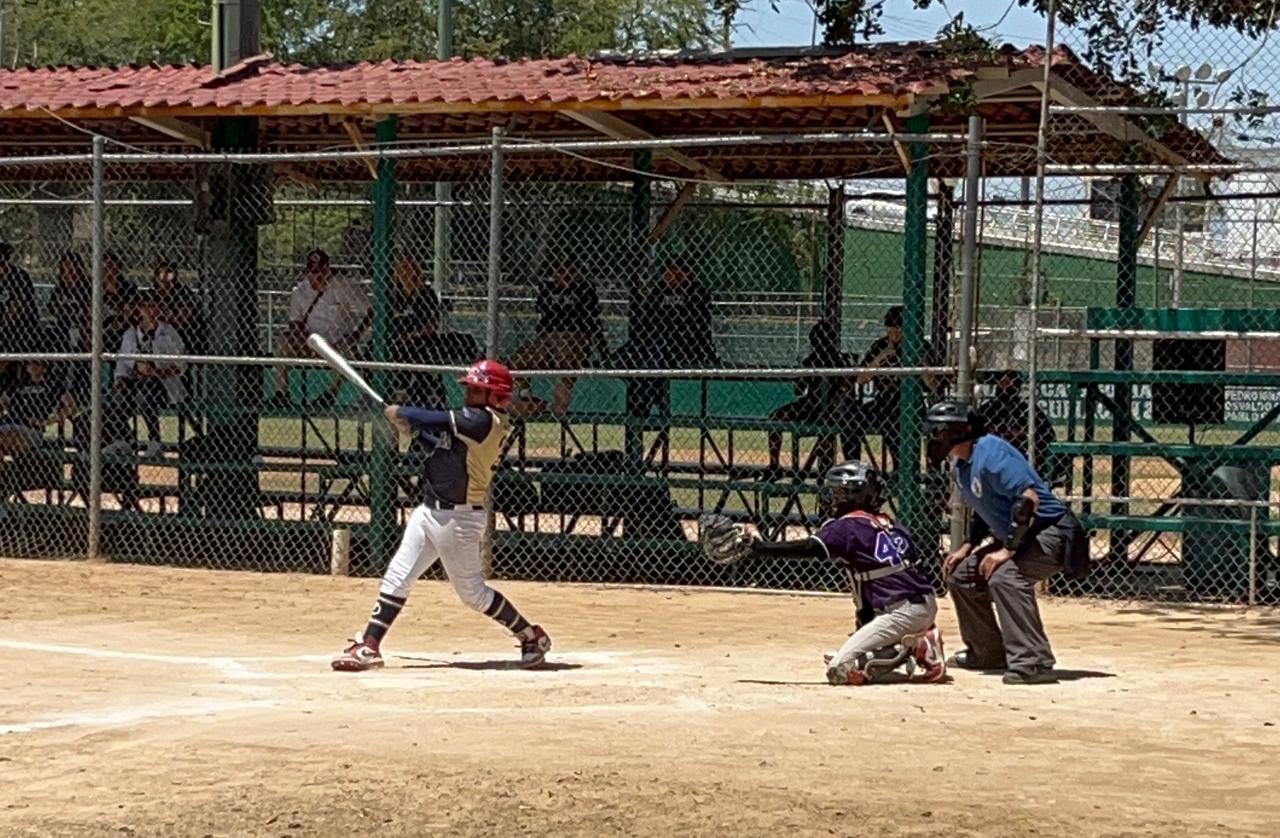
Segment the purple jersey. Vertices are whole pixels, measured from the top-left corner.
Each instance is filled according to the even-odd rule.
[[[822,527],[817,537],[823,544],[832,560],[844,565],[855,574],[882,571],[901,566],[901,571],[861,582],[862,593],[873,609],[882,610],[898,601],[932,594],[932,588],[925,576],[915,565],[918,561],[918,554],[909,533],[889,517],[856,512],[829,522]]]

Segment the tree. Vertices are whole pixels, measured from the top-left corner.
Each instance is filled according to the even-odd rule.
[[[456,5],[455,44],[463,56],[545,57],[610,50],[625,51],[709,48],[725,20],[723,0],[467,0]],[[43,64],[207,63],[210,52],[211,0],[0,0],[7,15],[2,59],[6,65]],[[355,60],[430,58],[436,54],[436,0],[262,0],[262,47],[282,60],[316,64]]]
[[[1232,30],[1250,38],[1259,38],[1280,23],[1273,11],[1274,4],[1249,0],[1055,0],[1056,15],[1061,22],[1080,31],[1084,39],[1082,58],[1094,69],[1130,81],[1142,81],[1148,59],[1165,38],[1171,24],[1183,24],[1194,30],[1209,28]],[[882,18],[889,0],[815,0],[827,45],[848,45],[869,40],[883,32]],[[964,24],[960,14],[949,25],[948,37],[970,42],[984,37],[978,30]],[[1032,9],[1046,15],[1048,0],[1012,0],[1020,7]],[[918,11],[938,5],[945,8],[945,0],[900,0]]]

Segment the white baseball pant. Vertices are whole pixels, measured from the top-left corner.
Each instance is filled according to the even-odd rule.
[[[859,654],[871,655],[879,651],[924,634],[935,622],[937,611],[936,598],[930,594],[925,599],[924,605],[903,601],[893,604],[888,610],[877,612],[875,617],[849,637],[832,660],[831,665],[845,662]]]
[[[448,578],[461,601],[472,609],[483,612],[492,604],[495,592],[485,581],[481,559],[481,541],[486,525],[486,512],[469,508],[442,511],[420,504],[412,513],[406,525],[401,542],[384,575],[380,593],[406,598],[415,582],[440,559]]]

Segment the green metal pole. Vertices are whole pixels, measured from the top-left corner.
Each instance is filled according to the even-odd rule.
[[[912,367],[922,366],[924,358],[928,182],[927,145],[914,143],[908,147],[912,165],[906,184],[906,206],[904,236],[903,312],[903,338],[899,354],[901,366]],[[923,403],[923,380],[915,375],[901,381],[899,408],[899,438],[894,457],[898,478],[895,491],[899,514],[909,527],[920,529],[925,523],[920,473]],[[905,127],[906,133],[926,133],[930,117],[925,113],[908,118]]]
[[[393,252],[394,248],[396,178],[395,161],[380,158],[377,162],[377,178],[373,188],[372,297],[372,354],[375,361],[387,361],[388,357]],[[371,554],[377,562],[386,556],[395,527],[395,486],[392,474],[392,462],[395,451],[389,435],[375,432],[372,436],[372,454],[370,474],[370,538]],[[375,142],[380,145],[393,143],[396,137],[397,121],[395,116],[390,116],[375,125]],[[387,372],[379,370],[373,373],[373,387],[380,393],[387,393]],[[375,424],[384,420],[374,417]]]
[[[1132,309],[1136,306],[1137,286],[1139,211],[1139,185],[1137,175],[1123,176],[1119,201],[1116,306],[1120,309]],[[1115,387],[1115,399],[1119,415],[1113,417],[1112,440],[1124,443],[1130,439],[1129,423],[1123,419],[1132,416],[1132,385],[1118,383]],[[1128,457],[1115,456],[1111,457],[1112,470],[1111,493],[1113,497],[1128,497],[1130,488],[1130,463]],[[1133,340],[1116,340],[1114,370],[1128,371],[1133,369]],[[1132,539],[1132,532],[1113,531],[1111,538],[1111,554],[1113,558],[1125,557]],[[1128,515],[1127,504],[1113,504],[1111,511],[1113,515]]]
[[[647,294],[653,277],[652,249],[648,241],[652,198],[652,178],[648,173],[652,170],[653,154],[651,150],[643,149],[634,152],[630,216],[632,246],[634,257],[633,268],[628,279],[630,304],[633,312]],[[644,417],[628,417],[624,435],[624,448],[629,466],[638,473],[642,470],[644,454]],[[672,386],[669,380],[663,383],[664,388]],[[626,386],[638,386],[635,381]]]

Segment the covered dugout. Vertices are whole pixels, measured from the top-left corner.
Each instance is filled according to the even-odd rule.
[[[1079,107],[1137,103],[1138,93],[1087,69],[1066,49],[1057,51],[1046,74],[1043,50],[1006,48],[983,54],[956,54],[928,44],[880,44],[844,50],[778,49],[649,58],[578,58],[514,61],[382,62],[323,67],[284,66],[261,54],[219,72],[196,66],[27,68],[0,72],[0,177],[12,183],[56,183],[85,176],[44,155],[84,154],[93,134],[108,137],[109,178],[136,184],[178,183],[195,201],[191,229],[198,229],[212,356],[260,356],[265,352],[256,314],[263,266],[259,227],[272,221],[272,196],[285,185],[370,184],[372,208],[370,275],[373,306],[371,358],[387,358],[397,200],[407,184],[488,184],[492,159],[487,154],[400,154],[378,158],[305,156],[323,150],[487,144],[498,127],[512,145],[501,166],[503,184],[621,182],[630,194],[630,247],[608,257],[618,273],[640,279],[653,269],[653,248],[688,202],[695,184],[805,183],[823,179],[904,178],[906,205],[900,288],[893,294],[903,303],[903,366],[922,366],[926,337],[949,337],[950,258],[936,258],[932,290],[926,276],[931,180],[949,197],[964,168],[963,132],[970,114],[985,119],[984,176],[1015,177],[1034,175],[1041,92],[1047,77],[1052,101]],[[253,531],[278,534],[271,565],[298,570],[325,564],[328,533],[343,504],[368,510],[349,519],[375,558],[385,554],[393,538],[396,484],[388,459],[376,451],[365,459],[334,455],[337,478],[366,488],[334,505],[314,495],[309,501],[327,513],[312,521],[306,496],[327,478],[302,467],[300,520],[271,521]],[[1177,166],[1226,163],[1199,135],[1176,124],[1153,129],[1113,114],[1082,114],[1057,119],[1046,152],[1054,164],[1145,163]],[[261,491],[263,443],[247,418],[262,416],[259,367],[212,367],[206,371],[201,418],[231,476],[221,478],[224,497],[253,497]],[[172,559],[232,561],[220,546],[260,564],[263,543],[242,538],[243,520],[221,538],[217,505],[205,507],[172,538],[157,552]],[[841,237],[829,234],[823,258],[824,317],[839,331],[841,305],[849,295]],[[895,462],[919,459],[921,379],[903,381]],[[139,526],[165,509],[163,502],[106,517],[107,553],[128,554]],[[925,524],[920,478],[912,468],[897,481],[898,512],[911,522]],[[623,545],[609,578],[653,577],[634,556],[664,547]],[[438,286],[453,274],[450,225],[444,223],[431,251]],[[788,502],[779,514],[758,501],[749,515],[770,528],[807,520],[800,507]],[[566,142],[601,140],[680,140],[664,147],[569,146]],[[224,166],[212,158],[180,156],[208,152],[277,154]],[[1117,303],[1133,305],[1123,294],[1133,262],[1118,259]],[[838,227],[845,211],[839,189],[830,191],[828,221]],[[651,211],[658,188],[670,196],[662,213]],[[694,470],[695,484],[710,478],[704,457]],[[711,505],[703,486],[691,486],[698,506]],[[665,479],[671,466],[666,457],[652,472]],[[438,225],[451,207],[434,207]],[[1144,223],[1134,214],[1132,241]],[[682,550],[679,539],[656,540]],[[658,576],[686,579],[678,569]]]

